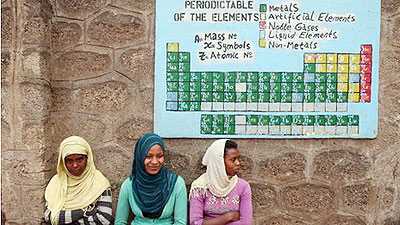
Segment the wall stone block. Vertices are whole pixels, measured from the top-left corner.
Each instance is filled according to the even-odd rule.
[[[59,146],[64,139],[75,134],[74,131],[74,119],[69,112],[67,113],[63,113],[55,114],[53,113],[50,118],[46,127],[47,128],[48,136],[51,137],[49,145],[49,151],[51,151],[47,153],[53,155],[53,159],[55,159],[54,163],[57,163],[56,162],[58,155],[58,150]]]
[[[24,25],[23,38],[23,43],[32,44],[38,44],[47,45],[49,41],[48,40],[49,21],[47,19],[40,16],[28,16]]]
[[[152,12],[153,8],[154,0],[115,0],[113,4],[116,6],[123,8],[124,8],[137,11],[147,11],[151,10]]]
[[[21,198],[24,205],[24,207],[22,207],[23,211],[24,218],[28,220],[32,224],[40,224],[44,209],[43,207],[45,203],[43,198],[44,194],[44,190],[45,186],[31,187],[27,186],[29,187],[22,187],[21,189],[22,193],[25,193],[19,198]],[[30,203],[28,204],[25,203]]]
[[[118,47],[133,45],[143,43],[146,36],[146,22],[143,16],[136,14],[132,15],[109,10],[102,13],[95,18],[91,21],[88,27],[88,33],[89,43],[109,46]]]
[[[10,73],[9,75],[10,69],[10,53],[6,51],[5,51],[1,53],[1,81],[9,81]]]
[[[109,3],[109,0],[56,0],[57,8],[57,12],[58,16],[62,16],[71,18],[80,19],[85,19],[91,15],[92,14],[104,7]]]
[[[307,225],[308,223],[296,218],[290,218],[286,216],[272,216],[274,217],[265,218],[259,223],[256,224],[258,225]]]
[[[13,102],[11,98],[10,92],[12,91],[8,82],[2,82],[1,85],[1,119],[6,121],[4,122],[11,123],[12,113],[13,113],[12,110]]]
[[[80,136],[87,140],[92,147],[96,148],[101,145],[101,144],[111,140],[111,135],[108,133],[111,133],[111,128],[109,127],[110,123],[103,119],[90,115],[75,115],[74,118],[75,125],[74,126],[74,133],[79,136]]]
[[[24,74],[19,76],[29,78],[28,81],[32,78],[36,78],[41,79],[48,81],[49,81],[50,66],[51,56],[48,52],[44,51],[37,51],[36,49],[30,48],[31,49],[26,49],[23,53],[22,65],[23,71]]]
[[[373,188],[370,183],[366,183],[364,184],[358,184],[347,186],[342,189],[342,197],[343,207],[349,210],[359,212],[366,212],[371,203],[375,200],[373,195],[375,194]]]
[[[185,154],[183,154],[179,152],[174,152],[167,149],[165,153],[165,164],[168,169],[178,174],[184,178],[187,184],[189,180],[193,180],[197,178],[197,177],[192,176],[194,175],[194,167],[188,165],[192,165],[191,161],[191,157]]]
[[[5,171],[5,168],[3,164],[2,166],[2,179],[1,177],[2,183],[1,190],[2,196],[2,200],[1,207],[2,205],[2,210],[5,214],[7,220],[13,220],[21,218],[22,212],[22,208],[24,207],[21,207],[22,204],[20,196],[21,196],[21,189],[19,185],[16,185],[12,183],[8,179],[8,177],[12,176],[11,171]],[[4,160],[1,161],[4,162]]]
[[[2,118],[1,121],[1,140],[1,144],[2,152],[6,151],[8,149],[12,148],[12,141],[10,131],[11,133],[11,128],[9,124]]]
[[[306,161],[304,154],[291,152],[292,153],[288,153],[282,154],[274,158],[268,159],[259,163],[261,167],[259,172],[261,176],[268,179],[268,181],[273,182],[283,183],[300,180],[306,178],[304,173]]]
[[[54,52],[57,52],[62,50],[68,48],[75,46],[80,43],[82,33],[82,29],[80,25],[78,23],[68,22],[58,21],[52,24],[51,36],[52,48]]]
[[[352,216],[334,215],[319,224],[322,225],[366,225],[366,223],[362,220],[359,218]]]
[[[63,54],[56,59],[52,69],[54,69],[53,74],[52,80],[72,80],[89,78],[101,75],[106,73],[110,71],[111,63],[111,57],[107,54],[103,54],[95,52],[85,51],[73,51]]]
[[[14,32],[14,22],[15,24],[14,16],[10,8],[6,7],[1,9],[1,42],[2,46],[10,44],[13,38]]]
[[[68,111],[72,110],[72,109],[74,105],[73,98],[72,93],[73,95],[71,88],[68,88],[52,86],[51,95],[52,93],[52,104],[51,111],[53,112]]]
[[[391,119],[391,122],[394,122],[400,120],[400,115],[398,109],[399,104],[400,106],[400,82],[394,82],[386,87],[384,93],[385,102],[384,107],[384,116]]]
[[[251,183],[252,194],[253,208],[254,212],[257,213],[261,213],[265,211],[264,209],[270,209],[268,210],[278,209],[278,205],[277,192],[273,186],[264,184],[262,183]]]
[[[93,112],[98,113],[100,112],[113,113],[119,112],[125,109],[128,104],[128,100],[130,95],[127,85],[123,83],[116,81],[108,81],[108,82],[97,84],[91,84],[85,87],[81,87],[76,94],[76,98],[79,102],[77,110],[83,112]]]
[[[380,66],[380,72],[381,70],[380,77],[380,85],[384,85],[384,86],[392,84],[399,81],[400,80],[399,76],[394,75],[399,71],[400,71],[400,50],[392,50],[388,51],[384,51],[381,57]]]
[[[349,180],[358,180],[365,179],[371,166],[366,157],[359,154],[355,153],[345,150],[333,150],[329,151],[320,153],[315,157],[313,165],[314,171],[314,176],[334,183],[339,182],[343,182]]]
[[[395,189],[391,187],[387,187],[383,192],[382,199],[382,204],[381,209],[388,211],[392,210],[393,206],[395,193]]]
[[[36,121],[28,122],[24,121],[23,123],[21,133],[22,131],[22,143],[27,150],[32,151],[36,151],[36,149],[42,149],[46,147],[47,143],[47,142],[50,137],[47,136],[45,125],[49,124],[45,121]]]
[[[252,176],[253,168],[254,168],[253,161],[250,156],[245,155],[245,154],[243,151],[240,156],[240,167],[239,176],[244,179],[246,180],[250,180]]]
[[[153,126],[152,119],[143,117],[132,117],[125,121],[115,129],[115,133],[114,135],[120,145],[129,149],[133,149],[136,143],[137,139],[141,137],[143,134],[147,133],[152,132]]]
[[[394,22],[393,25],[392,42],[392,44],[397,46],[400,47],[400,17],[397,17]]]
[[[388,16],[393,14],[399,11],[400,7],[400,2],[396,0],[384,0],[382,6],[382,11],[384,15]]]
[[[289,213],[297,216],[301,218],[317,218],[328,213],[332,211],[334,207],[334,201],[335,195],[333,191],[330,187],[322,185],[310,184],[302,184],[300,185],[287,187],[283,189],[281,194],[282,198],[281,203],[289,212]]]
[[[51,93],[50,86],[46,83],[41,84],[37,83],[29,82],[24,82],[20,84],[21,94],[21,107],[20,109],[25,118],[30,120],[35,119],[40,119],[50,114],[51,102]]]

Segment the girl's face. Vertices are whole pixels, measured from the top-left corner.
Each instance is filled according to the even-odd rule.
[[[86,167],[87,163],[87,156],[82,154],[72,154],[65,157],[65,165],[69,172],[70,173],[74,176],[75,176],[79,177],[84,171]]]
[[[224,160],[226,172],[229,177],[236,175],[240,169],[239,152],[240,151],[236,148],[231,148],[226,150],[226,153],[224,157]]]
[[[157,175],[164,163],[164,156],[163,151],[160,145],[153,145],[148,152],[146,157],[144,161],[144,164],[146,172],[151,175]]]

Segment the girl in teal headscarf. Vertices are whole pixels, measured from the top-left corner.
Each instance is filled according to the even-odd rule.
[[[187,198],[185,182],[180,176],[166,169],[164,165],[164,158],[165,146],[163,140],[156,134],[146,134],[139,139],[135,147],[133,164],[131,176],[125,180],[121,186],[115,220],[115,225],[128,224],[129,212],[134,213],[134,219],[131,223],[132,225],[147,224],[158,224],[162,225],[179,224],[183,225],[187,223]]]

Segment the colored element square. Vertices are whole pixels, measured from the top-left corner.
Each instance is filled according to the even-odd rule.
[[[361,60],[361,58],[360,54],[351,54],[350,57],[350,63],[353,64],[360,64]]]
[[[362,81],[361,84],[361,92],[371,92],[371,84],[370,82],[366,82]]]
[[[176,62],[167,62],[167,72],[178,72],[178,63]]]
[[[368,65],[372,64],[372,55],[361,55],[361,64],[370,64]]]
[[[228,83],[235,82],[236,82],[236,73],[234,72],[227,72],[229,73],[225,73],[225,82],[230,82]]]
[[[259,80],[259,76],[258,72],[248,72],[247,74],[248,78],[247,82],[253,83],[257,83]]]
[[[306,63],[304,64],[304,68],[303,70],[305,73],[310,72],[315,72],[315,66],[316,68],[315,64],[310,64]]]
[[[303,102],[304,93],[292,93],[292,102],[297,103]]]
[[[347,125],[352,126],[359,126],[359,116],[357,115],[350,115],[348,116],[349,124]]]
[[[201,102],[211,102],[213,98],[212,99],[212,95],[211,92],[201,92]]]
[[[349,83],[349,92],[360,92],[360,83]]]
[[[251,125],[257,125],[259,122],[259,116],[255,115],[250,115],[246,116],[246,124]]]
[[[212,73],[206,72],[202,72],[201,75],[201,81],[204,82],[211,82],[213,81],[213,77]]]
[[[179,52],[179,62],[184,62],[189,63],[190,61],[190,53],[188,52]]]
[[[360,74],[360,81],[363,82],[363,81],[366,82],[371,82],[371,73],[364,73]]]
[[[168,52],[167,55],[167,62],[178,62],[179,60],[179,53],[177,52]]]
[[[179,43],[167,43],[167,52],[179,52]]]
[[[201,103],[199,102],[189,102],[189,110],[192,111],[200,111],[201,109]]]
[[[348,102],[347,101],[348,97],[348,93],[337,93],[337,102],[342,103]]]
[[[261,102],[269,102],[270,94],[271,93],[259,93],[258,96],[258,101]]]
[[[281,89],[280,87],[281,92],[292,92],[292,83],[281,83]]]
[[[221,82],[221,83],[225,81],[225,78],[224,73],[218,72],[214,72],[212,73],[213,79],[214,84],[216,82]]]
[[[190,94],[190,101],[195,102],[200,102],[201,100],[201,96],[200,92],[189,92]]]
[[[326,91],[329,93],[333,92],[337,92],[337,90],[336,83],[326,83]]]
[[[259,28],[264,30],[265,28],[266,30],[266,21],[260,21],[259,24]],[[266,36],[261,37],[261,36],[260,34],[260,38],[264,38],[262,39],[266,40],[264,39],[265,37]],[[260,32],[261,34],[261,31]]]
[[[319,82],[326,83],[327,79],[327,77],[325,73],[316,73],[315,76],[315,82]]]
[[[349,62],[349,54],[338,54],[338,63],[341,64],[348,64]]]
[[[372,54],[372,45],[361,45],[361,49],[360,53],[363,54]]]
[[[351,73],[360,73],[361,68],[359,64],[350,64],[349,71]]]
[[[176,111],[178,108],[178,103],[176,102],[166,102],[166,110],[169,111]]]
[[[201,83],[199,82],[190,82],[190,89],[188,89],[192,92],[200,92],[201,90]]]
[[[166,80],[169,81],[179,81],[179,73],[175,72],[167,72],[167,75]]]
[[[335,53],[330,53],[332,54],[327,54],[327,63],[336,64],[337,62],[338,55]]]
[[[267,10],[267,5],[265,4],[260,4],[260,9],[259,7],[260,12],[266,12]]]
[[[315,125],[320,126],[325,126],[327,124],[327,120],[326,116],[321,115],[317,115],[316,117],[315,115]]]
[[[310,83],[315,82],[315,74],[313,73],[305,73],[304,76],[304,82],[306,83]]]
[[[315,119],[316,116],[310,115],[306,115],[302,117],[304,117],[304,125],[307,126],[314,126],[316,121],[316,117]]]
[[[304,63],[315,63],[316,57],[316,55],[314,54],[306,53],[308,54],[304,54]]]
[[[224,122],[225,125],[228,125],[235,124],[235,116],[233,115],[225,115]]]
[[[371,102],[371,93],[361,93],[360,96],[360,102],[364,102],[366,103]]]
[[[304,116],[300,115],[293,115],[292,118],[292,124],[297,125],[304,125],[305,121],[305,120]]]
[[[372,65],[368,64],[362,64],[360,68],[361,72],[364,73],[371,73],[372,71]]]
[[[201,81],[201,73],[197,72],[191,72],[190,75],[190,81],[195,82]]]
[[[337,73],[338,69],[338,65],[336,64],[327,64],[327,71],[325,72],[332,73]]]
[[[291,81],[296,82],[304,82],[304,73],[293,73],[292,76],[293,76],[293,80]]]
[[[319,83],[319,82],[317,83],[316,81],[315,86],[315,92],[326,92],[327,90],[326,83]]]
[[[167,91],[174,92],[179,90],[179,87],[178,82],[167,82]]]
[[[189,109],[189,102],[185,102],[187,101],[183,102],[178,102],[178,111],[189,111],[190,107]]]
[[[349,102],[353,102],[354,103],[359,102],[359,93],[349,93],[348,98]]]
[[[179,82],[179,91],[188,91],[186,92],[190,91],[190,82]]]
[[[201,83],[201,91],[206,92],[212,92],[213,88],[213,83]]]
[[[293,74],[291,73],[282,73],[281,76],[281,82],[286,82],[290,83],[293,82]]]
[[[333,83],[331,82],[336,83],[337,81],[337,74],[335,73],[328,73],[326,74],[327,78],[327,82],[330,82]]]
[[[304,92],[305,86],[304,88],[305,84],[303,83],[293,83],[292,86],[292,91],[296,93],[303,92]]]
[[[281,102],[286,103],[291,103],[292,101],[292,93],[281,93]]]
[[[269,102],[274,103],[280,102],[281,100],[281,93],[270,93],[270,95]]]
[[[339,64],[338,67],[338,73],[348,73],[349,71],[349,65],[347,64]]]
[[[348,90],[348,83],[337,83],[337,88],[338,92],[347,92]]]
[[[236,82],[247,82],[248,76],[246,72],[238,72],[236,75]]]
[[[313,92],[309,93],[304,93],[304,102],[308,103],[312,103],[315,102],[315,93]]]
[[[270,77],[270,82],[276,82],[274,83],[278,82],[281,82],[281,73],[269,73]]]
[[[178,101],[190,101],[190,92],[186,91],[182,92],[178,92]]]
[[[179,81],[185,81],[189,82],[190,80],[190,73],[186,72],[181,72],[177,73],[179,74]]]
[[[212,93],[213,95],[213,102],[223,102],[224,100],[224,93],[214,93],[216,92]]]
[[[338,82],[340,82],[344,83],[349,81],[349,74],[345,73],[339,73],[338,76]]]
[[[316,64],[315,72],[324,73],[328,72],[327,71],[327,64]]]
[[[265,93],[270,92],[270,83],[259,83],[259,92],[261,92]]]
[[[270,88],[269,89],[271,93],[276,92],[280,92],[281,84],[282,83],[271,83],[269,84]]]
[[[224,91],[227,92],[235,92],[235,83],[224,83]]]
[[[269,82],[270,80],[270,74],[266,72],[260,72],[259,75],[259,82]]]
[[[260,94],[256,93],[247,93],[247,102],[258,102],[258,95]]]
[[[190,72],[190,63],[180,62],[179,63],[178,67],[179,65],[178,71],[181,72]]]
[[[166,97],[167,101],[178,101],[178,93],[176,92],[167,92],[167,96]]]
[[[334,93],[326,93],[326,102],[328,102],[332,103],[337,102],[337,93],[333,92]]]
[[[224,92],[225,87],[225,83],[213,83],[213,91],[216,92]]]
[[[316,55],[316,61],[317,65],[319,63],[323,63],[324,65],[327,61],[327,54],[324,54],[320,53]]]
[[[314,82],[312,83],[305,83],[304,86],[304,92],[315,92],[315,84]]]
[[[245,92],[237,92],[236,95],[236,102],[246,102],[247,98],[247,93]]]
[[[259,84],[257,83],[247,83],[247,92],[259,92]]]
[[[326,93],[315,93],[315,102],[321,102],[319,103],[324,102],[326,101]]]
[[[326,125],[329,126],[336,126],[337,124],[337,116],[335,115],[327,115],[325,116],[326,120]]]

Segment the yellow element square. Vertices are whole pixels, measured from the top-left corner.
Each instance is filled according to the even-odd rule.
[[[316,55],[314,54],[304,54],[304,62],[307,63],[315,63],[315,59]]]
[[[360,92],[360,84],[358,83],[349,83],[349,92]]]
[[[327,64],[327,72],[333,73],[337,73],[337,68],[338,70],[337,64]]]
[[[349,63],[349,54],[339,54],[338,57],[338,63],[345,64]]]
[[[336,64],[337,62],[337,54],[335,53],[331,53],[333,54],[327,54],[327,63],[331,63]]]
[[[348,98],[349,102],[359,102],[359,93],[352,93],[348,95]]]
[[[339,64],[338,67],[338,73],[348,73],[349,71],[349,65],[347,64]]]
[[[352,73],[360,73],[360,65],[358,64],[350,64],[349,72]]]
[[[317,54],[316,57],[316,63],[326,63],[327,55],[325,54]]]
[[[167,43],[167,52],[179,52],[179,43]]]
[[[267,47],[266,46],[266,40],[264,38],[260,38],[259,41],[259,46],[263,48]]]
[[[326,73],[327,71],[327,65],[325,64],[316,64],[316,72]]]
[[[348,92],[348,83],[337,83],[337,88],[338,92]]]
[[[350,63],[355,64],[360,64],[361,61],[360,56],[361,58],[360,54],[353,54],[351,55],[350,56]]]
[[[337,78],[338,80],[338,82],[344,82],[342,83],[347,82],[348,82],[349,76],[349,74],[343,73],[342,74],[338,74]]]

